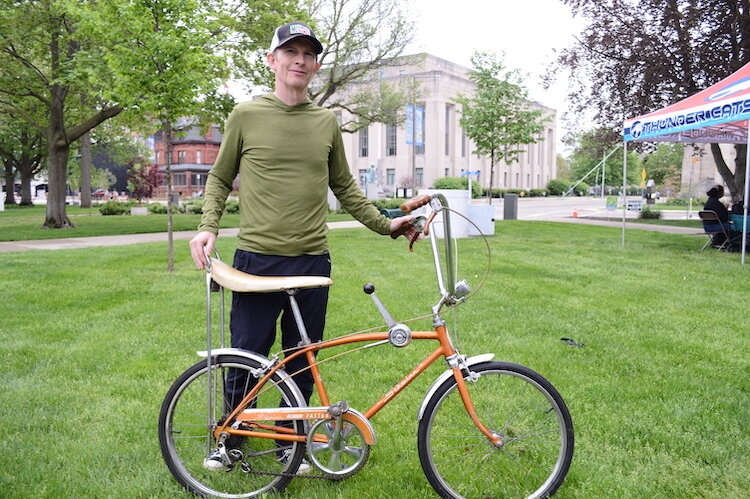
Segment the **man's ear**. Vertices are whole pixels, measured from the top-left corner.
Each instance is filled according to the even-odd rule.
[[[268,64],[273,71],[275,71],[275,58],[274,53],[271,52],[267,53],[266,58]]]

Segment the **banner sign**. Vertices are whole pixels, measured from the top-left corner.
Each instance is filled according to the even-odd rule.
[[[411,145],[420,146],[424,146],[424,118],[425,110],[424,106],[418,106],[406,105],[406,144]],[[416,138],[415,135],[415,129],[416,131]]]
[[[623,139],[629,141],[743,143],[747,138],[747,122],[750,118],[750,64],[747,64],[735,73],[708,88],[659,111],[624,121],[623,126]]]

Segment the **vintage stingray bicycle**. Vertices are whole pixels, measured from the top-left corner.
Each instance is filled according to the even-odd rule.
[[[430,215],[416,217],[413,222],[429,236],[436,270],[439,297],[432,309],[433,330],[412,332],[407,325],[395,321],[369,285],[364,285],[388,325],[388,331],[354,333],[313,343],[308,338],[294,295],[301,289],[332,285],[327,277],[262,277],[245,274],[212,257],[206,277],[208,349],[198,353],[206,358],[183,372],[169,389],[161,408],[158,427],[161,449],[168,468],[179,483],[192,492],[203,496],[252,497],[284,488],[295,476],[342,479],[357,473],[366,462],[377,437],[370,419],[439,358],[445,359],[448,368],[430,387],[418,411],[418,454],[426,478],[439,495],[446,498],[541,497],[553,494],[564,481],[572,459],[574,443],[573,422],[562,396],[544,377],[524,366],[495,360],[491,353],[467,357],[455,348],[441,311],[464,303],[470,291],[467,282],[456,279],[456,251],[451,237],[450,210],[443,195],[415,197],[401,207],[407,213],[428,204]],[[239,292],[286,292],[303,341],[296,348],[268,358],[249,351],[231,348],[212,348],[212,286],[217,286]],[[317,352],[342,345],[363,344],[359,349],[382,345],[405,347],[413,341],[434,341],[435,349],[371,407],[361,412],[342,400],[331,400],[321,370],[323,360],[316,359]],[[284,371],[289,360],[299,356],[307,358],[321,406],[308,407],[291,373]],[[311,475],[301,475],[299,469],[304,457],[318,469]],[[437,216],[444,229],[442,241],[431,228]],[[221,329],[223,337],[223,294],[219,294]]]

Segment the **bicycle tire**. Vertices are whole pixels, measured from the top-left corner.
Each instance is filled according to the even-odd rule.
[[[544,377],[524,366],[504,362],[490,361],[471,366],[471,371],[480,376],[473,382],[466,376],[467,386],[478,417],[489,429],[503,437],[503,445],[499,447],[492,444],[476,427],[467,413],[453,377],[445,381],[435,392],[427,403],[418,427],[418,452],[423,470],[434,490],[443,498],[524,497],[545,497],[554,493],[563,482],[571,464],[574,445],[573,425],[568,409],[559,393]]]
[[[252,373],[262,366],[258,361],[235,355],[217,355],[212,364],[212,391],[214,412],[208,419],[208,370],[206,361],[199,362],[189,368],[178,377],[169,390],[161,406],[158,428],[162,456],[175,479],[190,492],[203,496],[234,497],[252,497],[268,492],[281,490],[288,484],[301,462],[304,454],[304,443],[278,444],[274,439],[229,437],[235,439],[230,448],[238,448],[243,454],[242,460],[230,470],[209,470],[204,467],[204,460],[217,446],[212,432],[217,423],[227,414],[224,406],[225,390],[230,375],[245,371],[248,380],[255,381]],[[271,389],[261,391],[254,405],[258,407],[278,407],[281,400],[291,407],[298,407],[289,378],[283,379],[277,372],[267,384]],[[292,426],[298,434],[304,434],[304,421],[286,421],[287,426]],[[247,393],[247,384],[239,389]],[[269,425],[281,423],[269,421]],[[289,452],[283,457],[286,448]]]

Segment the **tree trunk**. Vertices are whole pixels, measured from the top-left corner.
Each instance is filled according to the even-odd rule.
[[[492,193],[494,173],[495,161],[495,152],[494,149],[491,153],[490,177],[489,181],[488,200],[488,204],[492,205]]]
[[[48,193],[44,228],[74,228],[66,213],[67,175],[67,167],[69,156],[69,145],[65,136],[63,116],[63,106],[65,90],[54,84],[50,90],[50,100],[47,143],[48,147]]]
[[[714,161],[716,165],[717,169],[725,183],[730,190],[731,202],[733,204],[740,200],[742,196],[743,188],[738,189],[735,176],[729,168],[724,158],[721,150],[719,144],[711,143],[710,147]],[[744,180],[743,178],[742,186],[744,186]],[[742,175],[744,176],[744,166]]]
[[[747,144],[735,144],[736,157],[735,158],[735,166],[734,183],[737,194],[737,200],[732,199],[733,203],[743,200],[744,196],[746,178],[745,177],[747,150]]]
[[[12,164],[6,160],[5,164],[4,173],[6,193],[4,204],[9,205],[16,205],[15,196],[15,189],[13,169]]]
[[[167,271],[172,272],[174,268],[174,255],[173,232],[173,214],[172,191],[171,165],[172,155],[172,128],[171,121],[167,121],[163,123],[163,134],[165,142],[165,171],[167,190],[167,223],[168,245],[168,260]]]
[[[34,169],[30,167],[20,169],[21,183],[21,198],[20,205],[27,206],[32,206],[33,202],[31,190],[31,182],[33,178],[34,174]]]
[[[80,152],[81,156],[80,161],[80,197],[81,207],[86,208],[90,208],[92,204],[91,173],[91,143],[90,132],[85,132],[80,139]]]

